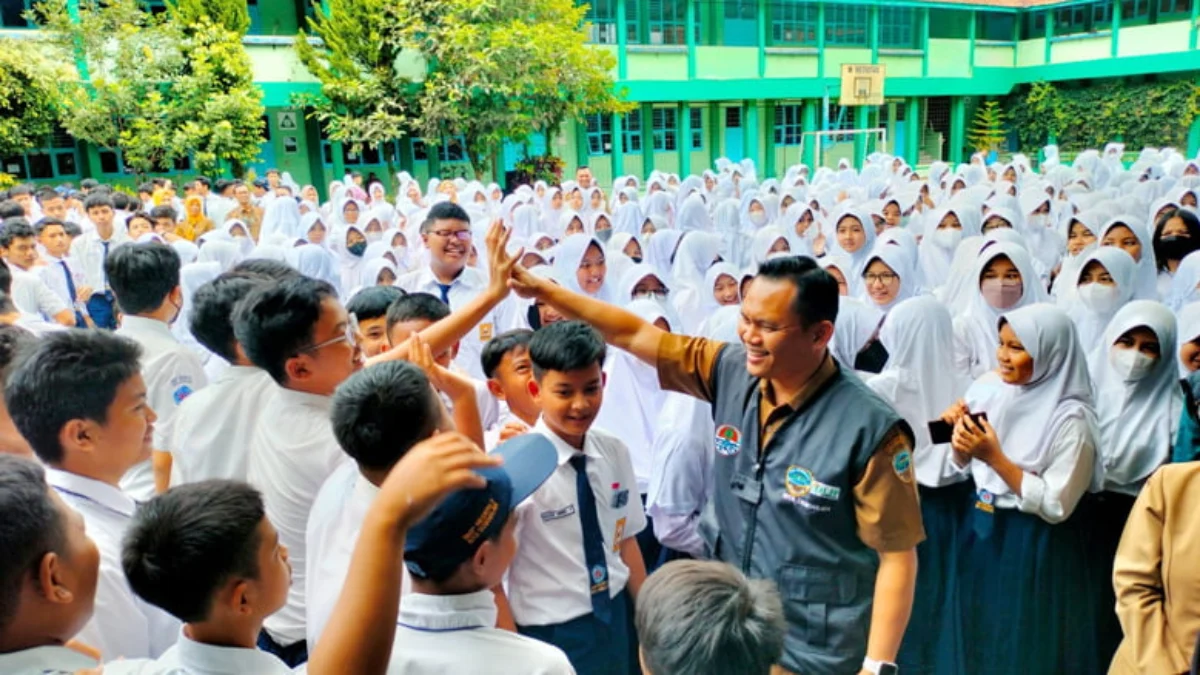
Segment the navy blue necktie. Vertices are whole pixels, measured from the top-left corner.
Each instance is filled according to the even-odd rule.
[[[592,606],[595,617],[607,625],[612,619],[611,600],[609,590],[609,576],[605,551],[605,543],[599,522],[595,497],[588,480],[586,469],[586,456],[578,454],[571,457],[569,461],[577,475],[576,480],[578,511],[582,527],[585,559],[589,577]]]
[[[109,252],[110,241],[101,241],[103,250],[101,270],[104,281],[105,289],[106,292],[108,289],[108,283],[107,274],[105,269],[105,265]]]
[[[70,269],[65,261],[59,261],[65,276],[71,307],[78,301],[77,297],[77,292]],[[77,327],[85,327],[86,325],[80,312],[76,311],[75,314]]]
[[[451,284],[441,284],[437,284],[440,291],[440,297],[443,302],[448,308],[450,305],[449,292],[452,286]]]

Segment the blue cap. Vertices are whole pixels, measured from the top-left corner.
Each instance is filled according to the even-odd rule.
[[[509,513],[539,488],[558,467],[557,453],[552,443],[540,434],[530,433],[518,436],[498,446],[492,454],[503,457],[502,466],[476,471],[487,480],[486,488],[460,490],[449,495],[426,517],[407,531],[405,541],[405,565],[411,574],[421,579],[448,574],[473,556],[483,542],[496,536],[507,522]]]

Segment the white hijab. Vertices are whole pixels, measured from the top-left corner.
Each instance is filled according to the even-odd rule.
[[[985,412],[996,432],[1005,456],[1025,472],[1041,474],[1052,461],[1051,452],[1054,441],[1064,423],[1073,419],[1081,420],[1093,430],[1093,439],[1098,438],[1091,381],[1083,351],[1079,344],[1073,324],[1063,311],[1049,304],[1040,303],[1008,312],[1003,315],[1033,361],[1033,376],[1029,383],[1021,385],[1006,384],[994,370],[982,376],[967,391],[965,400],[972,413]],[[994,494],[1006,494],[1012,492],[1001,477],[983,462],[971,461],[970,470],[977,486]]]
[[[1131,256],[1123,250],[1115,247],[1103,247],[1094,251],[1084,259],[1076,272],[1076,299],[1066,311],[1076,324],[1079,340],[1085,351],[1089,354],[1098,348],[1103,348],[1102,339],[1104,332],[1110,321],[1120,308],[1134,297],[1136,265]],[[1099,312],[1088,305],[1079,294],[1078,287],[1079,279],[1089,264],[1094,261],[1103,266],[1114,281],[1118,298],[1116,306],[1105,312]]]
[[[858,354],[868,343],[879,327],[884,315],[872,304],[847,296],[840,296],[839,307],[834,332],[829,348],[835,359],[847,368],[852,370]]]
[[[881,372],[868,378],[866,384],[891,404],[908,422],[916,437],[915,450],[917,477],[921,485],[940,486],[951,458],[947,446],[936,447],[932,444],[927,423],[936,419],[962,396],[969,384],[955,373],[953,366],[953,332],[951,316],[943,305],[930,296],[920,296],[899,302],[888,314],[879,332],[879,339],[888,353],[888,361]],[[930,461],[931,455],[941,453],[940,461]]]
[[[557,245],[553,266],[556,276],[565,287],[574,292],[587,295],[608,302],[612,302],[612,283],[608,276],[607,265],[604,281],[596,294],[586,294],[580,286],[578,281],[577,272],[589,248],[593,244],[603,253],[605,249],[604,245],[596,239],[586,234],[575,234],[565,238]]]
[[[979,254],[970,275],[965,310],[955,320],[956,336],[970,345],[970,352],[986,359],[983,370],[993,370],[997,365],[995,353],[998,342],[998,322],[1003,315],[1028,306],[1045,301],[1045,295],[1028,252],[1020,246],[1005,242],[988,244]],[[1022,279],[1022,295],[1013,307],[1003,310],[991,306],[980,292],[980,280],[989,262],[1001,256],[1007,257],[1017,269]]]
[[[1169,309],[1157,302],[1141,300],[1128,303],[1114,317],[1104,334],[1102,358],[1093,361],[1093,372],[1096,377],[1096,411],[1100,429],[1099,457],[1105,485],[1139,485],[1170,457],[1182,407],[1182,396],[1179,388],[1175,360],[1169,351],[1176,344],[1176,319]],[[1158,337],[1162,353],[1148,373],[1137,381],[1128,381],[1111,366],[1109,355],[1112,346],[1125,332],[1141,326],[1148,328]]]
[[[880,243],[868,259],[867,264],[863,269],[864,275],[873,260],[879,260],[889,267],[899,278],[899,288],[897,294],[893,300],[884,305],[877,305],[869,294],[869,289],[865,279],[860,279],[861,287],[860,299],[870,304],[875,304],[880,311],[886,313],[897,304],[917,295],[918,287],[914,262],[911,256],[900,246],[884,243]]]

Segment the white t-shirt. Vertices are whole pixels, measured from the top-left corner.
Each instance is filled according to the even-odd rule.
[[[171,486],[211,479],[247,480],[251,442],[262,407],[274,389],[274,382],[264,370],[250,366],[230,366],[213,382],[181,403],[175,416],[173,432],[166,450],[173,455]]]

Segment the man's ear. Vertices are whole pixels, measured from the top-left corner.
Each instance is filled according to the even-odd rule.
[[[285,363],[285,371],[289,380],[294,381],[298,381],[307,379],[312,376],[311,364],[308,358],[303,355],[298,355],[288,359]]]
[[[499,382],[494,379],[490,378],[486,380],[486,382],[489,393],[498,400],[502,401],[506,400],[502,389],[500,386]]]
[[[65,423],[60,430],[58,436],[58,441],[65,455],[69,453],[91,453],[95,451],[100,440],[100,425],[93,420],[81,419],[72,419]]]
[[[70,604],[74,599],[74,592],[67,587],[62,566],[62,561],[58,553],[52,551],[44,554],[38,563],[36,583],[39,594],[48,602],[55,604]]]

